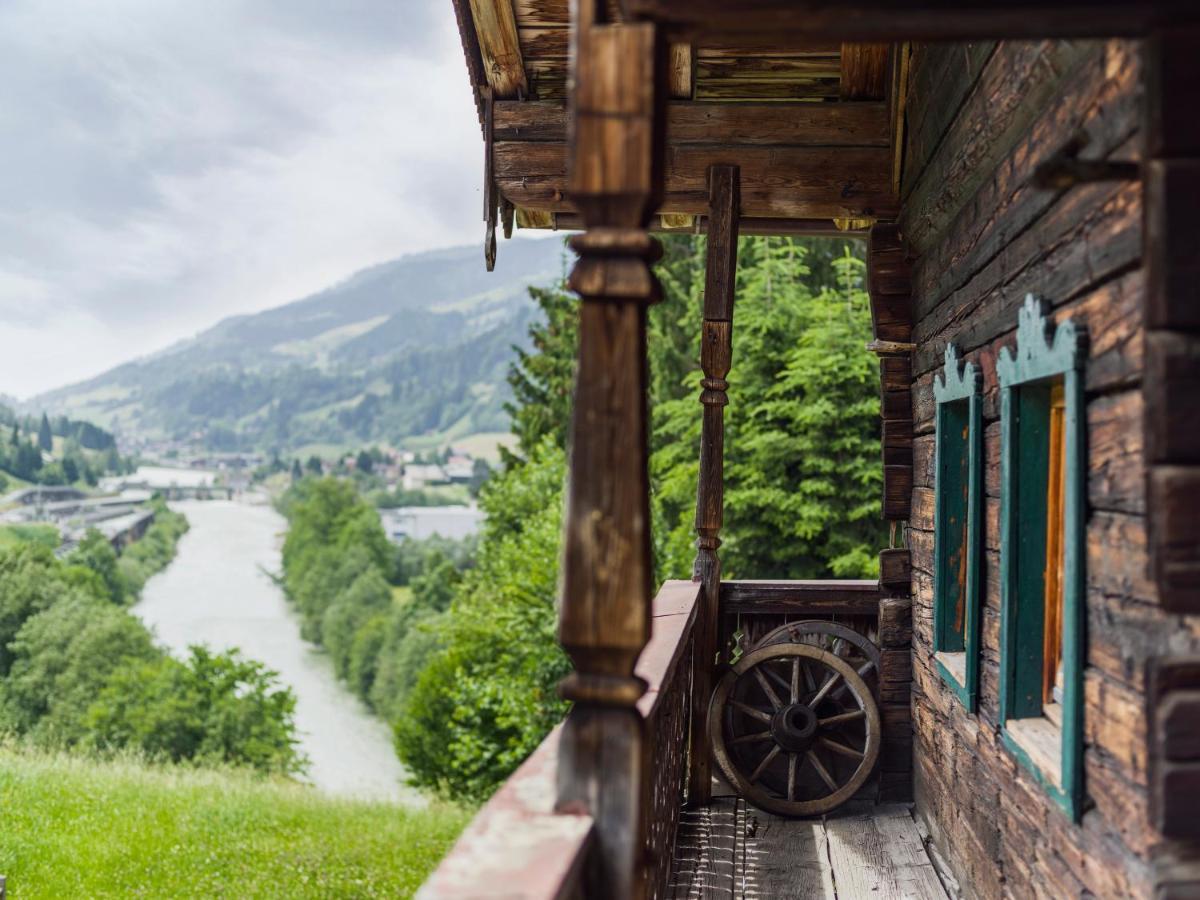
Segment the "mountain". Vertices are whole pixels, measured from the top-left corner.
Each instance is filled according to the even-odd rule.
[[[260,313],[228,318],[197,336],[84,381],[37,396],[22,406],[92,421],[129,442],[193,441],[215,450],[254,449],[287,451],[385,441],[397,444],[421,435],[457,438],[471,433],[507,430],[505,373],[513,344],[524,344],[533,310],[527,287],[549,285],[562,278],[564,249],[559,239],[514,240],[504,245],[494,272],[486,273],[477,245],[406,256],[360,271],[343,282],[311,296]]]

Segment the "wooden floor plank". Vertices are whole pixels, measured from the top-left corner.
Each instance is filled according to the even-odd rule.
[[[748,813],[745,876],[735,893],[735,897],[756,898],[778,898],[801,897],[816,900],[834,900],[836,896],[826,848],[825,828],[821,820],[788,820],[750,808]]]
[[[715,798],[706,809],[683,811],[677,838],[672,878],[666,895],[673,900],[729,900],[733,895],[736,842],[735,832],[738,799],[734,798]]]
[[[884,808],[871,814],[829,818],[826,823],[829,852],[838,900],[943,900],[946,896],[928,858],[915,824],[905,808]]]
[[[947,900],[907,805],[890,805],[821,820],[787,820],[756,809],[733,797],[718,797],[708,808],[682,813],[671,884],[666,896],[675,900],[767,900],[771,898],[817,898],[823,900]]]

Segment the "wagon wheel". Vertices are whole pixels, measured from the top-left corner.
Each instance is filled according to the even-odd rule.
[[[784,643],[803,643],[825,650],[849,663],[872,690],[877,686],[880,661],[879,647],[868,637],[844,625],[827,620],[803,620],[785,624],[774,629],[766,634],[755,644],[755,648]],[[839,694],[844,693],[846,689],[844,685],[838,689]]]
[[[830,652],[805,643],[779,643],[755,648],[725,674],[714,693],[709,710],[709,731],[714,754],[725,776],[746,799],[762,809],[784,816],[806,816],[829,812],[851,798],[869,777],[880,753],[881,729],[878,708],[866,683],[849,663]]]

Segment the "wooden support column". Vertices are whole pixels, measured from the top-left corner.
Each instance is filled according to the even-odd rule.
[[[1187,96],[1200,85],[1200,28],[1181,28],[1159,34],[1146,43],[1145,265],[1146,269],[1145,322],[1145,453],[1147,465],[1147,510],[1151,569],[1164,608],[1179,613],[1200,613],[1200,520],[1195,511],[1200,503],[1200,225],[1196,216],[1200,203],[1200,120],[1190,113]]]
[[[694,635],[690,757],[688,805],[703,806],[711,799],[711,754],[708,737],[707,714],[716,663],[721,570],[718,552],[723,515],[724,408],[727,404],[727,380],[732,358],[732,320],[735,291],[740,194],[738,166],[714,165],[708,171],[709,194],[707,258],[701,345],[701,363],[704,375],[700,398],[703,414],[696,515],[697,551],[692,579],[704,585]]]
[[[557,807],[564,811],[587,811],[595,820],[596,847],[589,861],[586,896],[641,898],[647,894],[648,879],[643,836],[648,784],[643,721],[635,705],[647,687],[634,673],[635,664],[649,637],[652,576],[648,482],[646,312],[662,293],[651,267],[661,249],[646,229],[660,199],[665,53],[654,24],[603,25],[604,2],[575,4],[569,197],[582,216],[587,230],[570,242],[580,256],[568,283],[582,298],[565,540],[559,638],[576,668],[559,689],[574,705],[565,723],[560,746]]]
[[[1196,214],[1200,204],[1200,120],[1192,113],[1187,99],[1200,84],[1200,29],[1179,27],[1153,35],[1145,44],[1144,264],[1146,272],[1143,394],[1148,554],[1162,609],[1183,614],[1200,613],[1200,444],[1200,229]],[[1151,823],[1167,841],[1153,861],[1155,897],[1200,897],[1200,745],[1200,657],[1177,657],[1164,642],[1148,666],[1146,701],[1148,777]]]
[[[911,376],[912,320],[911,273],[899,228],[894,225],[878,224],[871,229],[868,248],[867,271],[876,352],[880,355],[883,466],[884,478],[883,517],[892,523],[909,519],[913,480]]]

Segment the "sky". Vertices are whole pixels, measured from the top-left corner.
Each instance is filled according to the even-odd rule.
[[[87,377],[190,336],[228,315],[262,310],[313,293],[368,265],[412,252],[481,241],[482,143],[450,2],[436,0],[0,0],[0,393],[22,398]]]

